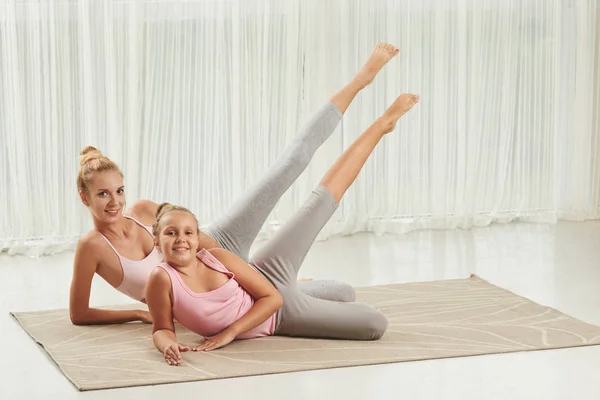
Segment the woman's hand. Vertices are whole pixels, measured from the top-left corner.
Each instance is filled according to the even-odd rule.
[[[209,351],[223,347],[230,343],[235,339],[236,335],[235,333],[227,329],[222,332],[214,336],[206,337],[204,342],[200,345],[193,348],[192,351]]]
[[[137,320],[147,324],[152,324],[153,322],[152,316],[151,316],[150,312],[142,310],[137,310]]]
[[[176,366],[180,365],[181,359],[181,352],[186,352],[190,350],[190,348],[186,346],[183,346],[176,342],[173,342],[163,350],[163,355],[166,362],[170,365]]]

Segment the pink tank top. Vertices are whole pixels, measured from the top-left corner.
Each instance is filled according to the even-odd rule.
[[[145,302],[145,288],[151,273],[157,266],[163,262],[162,258],[155,247],[148,255],[147,257],[139,261],[131,260],[121,256],[107,238],[100,233],[115,253],[119,258],[123,273],[123,281],[116,289],[128,296],[139,301]],[[132,217],[125,216],[125,218],[131,219],[148,232],[153,237],[152,232],[152,228],[144,225]]]
[[[206,250],[202,249],[196,255],[205,265],[215,270],[226,274],[229,278],[228,282],[215,290],[204,293],[195,293],[184,283],[179,273],[172,267],[164,262],[159,265],[169,274],[172,283],[173,301],[173,316],[179,323],[188,329],[202,336],[212,336],[221,332],[246,314],[255,303],[254,298],[238,284],[233,273],[228,270],[222,263]],[[246,339],[272,335],[274,331],[276,322],[276,312],[271,317],[258,326],[240,335],[235,339]]]

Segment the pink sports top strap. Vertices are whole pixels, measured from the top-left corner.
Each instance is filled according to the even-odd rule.
[[[154,237],[151,226],[148,226],[141,223],[141,222],[134,218],[130,216],[126,216],[124,215],[125,218],[130,219],[137,223],[138,225],[142,227],[153,237]]]
[[[120,255],[112,244],[101,232],[97,230],[97,231],[100,235],[107,243],[119,258],[121,258],[121,256]]]
[[[213,256],[210,252],[203,248],[197,254],[197,258],[199,258],[204,264],[217,271],[224,273],[232,278],[235,278],[235,274],[227,269],[217,258]]]
[[[154,238],[153,234],[152,233],[152,228],[143,224],[134,218],[129,216],[124,216],[125,218],[133,220],[136,223],[141,227],[143,228]],[[101,236],[108,244],[111,248],[117,255],[119,258],[123,258],[122,257],[115,248],[112,244],[101,232],[97,231]]]

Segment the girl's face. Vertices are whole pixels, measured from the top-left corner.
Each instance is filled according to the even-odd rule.
[[[89,209],[95,219],[108,224],[116,222],[122,215],[126,203],[123,179],[121,175],[118,171],[105,171],[94,173],[86,192],[80,192],[80,197],[82,201]]]
[[[167,213],[160,219],[160,229],[157,239],[157,246],[161,251],[165,262],[175,267],[188,265],[195,260],[199,245],[199,236],[197,223],[195,217],[184,211],[175,210]]]

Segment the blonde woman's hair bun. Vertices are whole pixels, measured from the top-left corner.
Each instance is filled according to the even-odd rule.
[[[99,150],[92,146],[87,146],[81,151],[79,156],[80,170],[77,179],[77,186],[79,191],[86,191],[93,175],[98,172],[109,171],[117,171],[123,178],[123,174],[114,162],[102,154]]]
[[[102,153],[94,147],[92,146],[86,146],[81,152],[79,156],[79,159],[80,167],[84,166],[89,162],[96,159],[102,158],[104,157]]]

